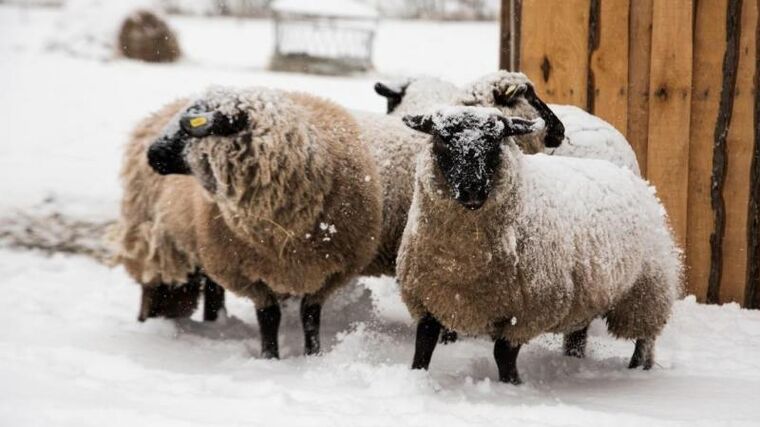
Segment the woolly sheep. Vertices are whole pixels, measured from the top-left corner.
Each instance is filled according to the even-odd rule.
[[[522,73],[510,72],[502,70],[484,76],[458,90],[450,89],[446,92],[449,97],[445,100],[436,88],[443,84],[439,79],[428,77],[420,77],[413,81],[416,88],[414,96],[408,100],[403,91],[398,92],[394,99],[396,107],[390,114],[398,115],[425,113],[441,104],[469,106],[495,107],[500,109],[504,115],[533,119],[541,116],[546,122],[546,129],[527,135],[516,136],[515,140],[523,152],[531,154],[541,152],[548,154],[572,157],[601,159],[629,169],[640,176],[640,170],[634,152],[623,135],[607,122],[574,106],[551,104],[547,105],[537,97],[531,81]],[[388,90],[381,93],[376,88],[376,92],[391,101]],[[385,83],[385,87],[403,87],[403,84]],[[431,94],[428,98],[424,97],[426,89]]]
[[[498,110],[475,107],[452,107],[429,114],[404,117],[405,122],[412,128],[431,135],[429,145],[418,158],[413,201],[399,251],[398,277],[406,306],[419,321],[413,368],[428,368],[441,324],[457,331],[492,337],[495,342],[494,353],[501,382],[520,383],[516,362],[521,345],[543,332],[568,333],[584,327],[595,317],[605,316],[610,332],[617,337],[637,340],[629,368],[654,366],[654,342],[670,316],[671,307],[680,290],[682,267],[680,254],[669,228],[664,209],[647,183],[629,171],[599,160],[523,154],[510,136],[537,131],[541,122],[502,116]]]
[[[183,100],[171,104],[139,126],[127,148],[123,172],[124,190],[120,228],[120,261],[132,277],[147,289],[182,284],[199,270],[226,289],[251,299],[255,305],[262,338],[262,356],[279,358],[277,337],[280,318],[279,297],[302,296],[301,309],[306,355],[319,352],[320,307],[331,292],[362,271],[374,256],[380,231],[382,195],[376,167],[353,119],[340,106],[308,95],[258,88],[240,89],[212,88],[194,102]]]

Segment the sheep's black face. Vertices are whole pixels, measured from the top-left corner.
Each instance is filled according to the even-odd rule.
[[[496,174],[501,160],[501,142],[505,137],[533,132],[542,126],[542,120],[534,121],[516,118],[507,118],[491,109],[472,107],[462,107],[441,110],[432,115],[412,116],[404,116],[404,122],[412,128],[432,135],[433,146],[432,150],[435,162],[451,191],[451,196],[467,209],[477,210],[485,204],[497,178]]]
[[[377,82],[374,87],[376,93],[386,98],[387,102],[387,114],[392,113],[401,103],[404,97],[409,84],[408,82],[404,84],[395,86],[381,82]]]
[[[149,148],[147,153],[149,165],[158,173],[162,175],[175,174],[190,174],[191,170],[185,158],[185,150],[193,138],[201,138],[209,136],[227,136],[235,134],[245,129],[248,123],[248,116],[243,111],[231,116],[210,109],[204,102],[198,101],[188,108],[177,121],[170,123],[163,135],[156,140]]]

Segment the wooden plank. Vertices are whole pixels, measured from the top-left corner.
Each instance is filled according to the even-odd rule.
[[[575,105],[583,108],[587,106],[588,44],[589,0],[567,0],[563,1],[543,0],[523,0],[521,16],[520,64],[522,70],[534,83],[540,96],[550,102]]]
[[[652,49],[650,75],[649,118],[647,157],[647,169],[648,177],[657,188],[659,196],[668,212],[671,223],[679,243],[684,247],[686,233],[688,181],[689,136],[692,70],[692,25],[693,7],[692,0],[654,0],[653,7]]]
[[[653,0],[635,0],[630,2],[628,65],[628,88],[627,129],[626,136],[632,147],[637,157],[642,175],[647,177],[647,154],[650,68],[652,19]]]
[[[706,299],[707,303],[718,303],[720,299],[720,291],[723,274],[723,262],[724,250],[723,245],[725,233],[726,219],[724,192],[728,163],[727,137],[733,112],[736,80],[739,58],[739,41],[741,17],[741,0],[729,0],[726,25],[726,48],[721,72],[722,78],[720,100],[716,125],[714,133],[713,156],[711,179],[711,207],[713,211],[714,223],[713,230],[710,237],[710,269]]]
[[[500,40],[499,63],[499,68],[512,71],[512,50],[511,46],[512,40],[512,29],[511,0],[501,0],[500,21]]]
[[[589,104],[594,106],[588,111],[607,121],[625,135],[627,131],[628,109],[628,65],[629,37],[628,27],[629,19],[629,0],[593,0],[599,2],[597,26],[598,34],[596,46],[592,51],[590,59],[590,83]]]
[[[733,102],[733,111],[726,143],[728,167],[726,171],[724,198],[726,209],[726,221],[723,245],[722,271],[720,302],[744,302],[744,293],[746,286],[747,248],[747,236],[746,232],[749,196],[749,175],[752,156],[754,133],[754,87],[756,39],[756,30],[758,14],[757,1],[745,0],[742,5],[741,16],[738,67]]]
[[[749,308],[760,309],[760,65],[756,65],[755,76],[755,96],[754,113],[755,117],[754,134],[754,144],[750,176],[750,200],[748,206],[748,224],[747,228],[748,242],[748,250],[747,259],[748,263],[747,274],[747,286],[745,294],[745,307]],[[755,35],[755,64],[760,64],[760,20],[756,24]],[[760,10],[760,0],[757,0],[758,8]]]
[[[687,274],[687,286],[688,292],[695,294],[701,303],[706,300],[710,267],[710,235],[713,229],[713,219],[710,194],[714,132],[717,120],[722,75],[721,71],[726,44],[726,19],[728,0],[718,1],[698,1],[696,5],[695,17],[693,71],[693,92],[691,108],[689,163],[688,219],[686,255],[689,267]]]

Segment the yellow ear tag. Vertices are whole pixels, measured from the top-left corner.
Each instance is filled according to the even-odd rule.
[[[189,122],[190,125],[194,128],[196,128],[205,125],[208,121],[206,117],[200,116],[198,117],[192,118]]]

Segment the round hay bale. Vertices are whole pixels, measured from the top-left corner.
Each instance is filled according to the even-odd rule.
[[[119,32],[119,44],[122,54],[126,57],[151,62],[174,62],[179,58],[180,54],[179,42],[175,33],[168,25],[165,20],[154,13],[146,10],[138,10],[127,17],[124,21]]]

